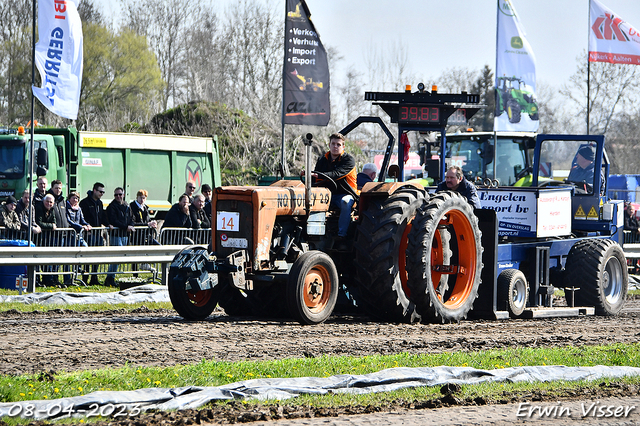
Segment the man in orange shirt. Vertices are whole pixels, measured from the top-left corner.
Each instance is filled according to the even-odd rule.
[[[321,172],[335,181],[338,187],[332,190],[331,204],[339,208],[340,210],[338,237],[342,238],[346,237],[351,218],[351,212],[356,196],[356,163],[353,156],[345,152],[345,137],[339,133],[335,133],[329,136],[331,150],[317,160],[314,170]],[[317,173],[312,176],[318,178]]]

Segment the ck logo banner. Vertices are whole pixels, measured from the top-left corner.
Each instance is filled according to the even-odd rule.
[[[640,64],[640,33],[628,23],[619,16],[596,0],[591,0],[590,5],[589,55],[589,62],[605,62],[617,64],[623,64],[636,65]]]

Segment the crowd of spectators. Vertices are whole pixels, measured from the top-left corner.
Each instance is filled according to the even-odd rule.
[[[144,189],[138,190],[135,200],[126,203],[124,190],[121,186],[114,189],[114,198],[105,209],[102,198],[105,193],[105,185],[97,181],[83,199],[77,191],[71,191],[66,199],[62,194],[62,181],[54,180],[47,191],[48,180],[44,177],[39,177],[31,201],[28,190],[24,191],[20,199],[10,196],[0,204],[0,228],[4,228],[4,238],[23,238],[31,223],[31,231],[38,246],[102,246],[107,242],[113,246],[126,246],[135,235],[135,244],[160,244],[157,239],[159,225],[157,221],[152,219],[149,207],[146,203],[148,191]],[[206,229],[211,227],[211,186],[207,184],[202,185],[202,193],[195,195],[196,185],[192,182],[187,182],[185,192],[166,214],[163,228],[179,228]],[[105,283],[115,285],[114,278],[118,265],[110,265]],[[97,265],[92,265],[92,273],[90,284],[97,284]],[[54,233],[50,231],[64,229],[74,230],[67,233]]]

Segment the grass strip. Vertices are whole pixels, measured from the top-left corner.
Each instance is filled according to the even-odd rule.
[[[466,366],[488,370],[510,367],[540,365],[592,366],[597,365],[640,367],[640,344],[616,344],[605,346],[586,346],[575,348],[512,348],[473,352],[461,352],[434,354],[403,354],[356,357],[341,357],[324,356],[313,358],[295,358],[271,361],[220,362],[205,360],[195,364],[166,367],[147,367],[128,365],[121,368],[66,372],[43,372],[37,375],[0,376],[0,402],[49,399],[78,396],[97,391],[113,391],[132,390],[151,387],[216,386],[254,378],[324,377],[340,374],[366,374],[394,367]],[[466,387],[475,389],[475,393],[483,394],[485,388],[503,390],[507,387],[512,388],[513,384],[487,384]],[[333,395],[326,401],[350,400],[354,398],[365,400],[379,398],[379,396],[347,396]],[[532,389],[554,385],[553,384],[521,384],[517,386]],[[624,379],[630,383],[640,383],[640,378]]]

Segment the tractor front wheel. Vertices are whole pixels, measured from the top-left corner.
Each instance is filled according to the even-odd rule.
[[[192,271],[185,268],[180,268],[176,266],[176,259],[187,256],[191,257],[198,256],[207,256],[207,250],[203,247],[194,247],[192,246],[184,249],[177,254],[171,267],[169,272],[168,283],[168,291],[172,305],[179,315],[188,320],[202,320],[208,317],[213,311],[217,305],[220,291],[219,286],[209,289],[196,291],[192,289],[195,285],[189,286],[192,288],[187,289],[187,284],[191,279],[195,284],[200,278],[203,271]]]
[[[290,272],[286,290],[286,296],[289,313],[298,321],[303,324],[316,324],[324,322],[332,313],[336,303],[338,292],[338,274],[334,262],[327,254],[317,251],[310,251],[301,255],[294,263]]]

